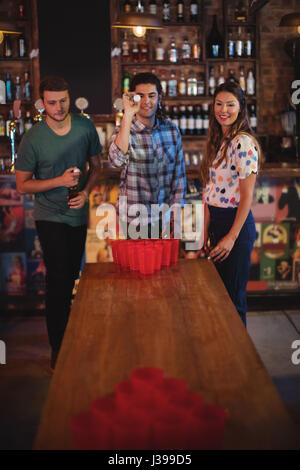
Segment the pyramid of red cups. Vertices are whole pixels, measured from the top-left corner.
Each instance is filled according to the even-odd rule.
[[[89,410],[72,417],[71,422],[71,428],[75,449],[117,449],[121,450],[130,449],[221,449],[223,445],[226,420],[229,413],[219,405],[205,404],[200,395],[188,390],[187,383],[179,378],[165,377],[162,369],[151,367],[141,367],[132,371],[129,380],[120,382],[115,386],[113,395],[96,399],[91,404]]]
[[[112,240],[111,244],[114,263],[118,270],[139,274],[143,277],[150,277],[162,269],[166,269],[177,264],[179,251],[179,239],[173,239],[135,240]]]

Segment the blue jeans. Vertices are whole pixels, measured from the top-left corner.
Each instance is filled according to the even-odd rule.
[[[216,262],[215,266],[242,320],[246,327],[247,298],[246,295],[246,288],[249,277],[251,261],[251,254],[256,236],[255,222],[251,210],[248,215],[237,239],[228,257],[222,262]],[[221,208],[208,206],[210,215],[209,235],[213,245],[216,245],[229,231],[233,224],[237,212],[237,208]]]

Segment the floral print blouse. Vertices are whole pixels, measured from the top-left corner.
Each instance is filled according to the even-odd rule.
[[[248,135],[244,134],[240,134],[233,138],[229,145],[227,152],[227,158],[222,162],[221,166],[214,167],[220,157],[221,148],[214,161],[214,166],[210,168],[210,180],[205,189],[205,202],[209,205],[225,208],[229,207],[234,208],[238,206],[240,199],[239,179],[246,179],[252,172],[257,173],[258,167],[258,150],[253,139]]]

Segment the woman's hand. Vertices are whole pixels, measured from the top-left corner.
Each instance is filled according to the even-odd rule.
[[[234,245],[235,241],[236,240],[228,235],[227,235],[221,239],[214,248],[210,251],[210,255],[215,263],[216,261],[220,262],[224,261],[229,255]]]

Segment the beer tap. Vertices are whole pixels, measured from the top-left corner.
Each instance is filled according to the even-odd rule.
[[[17,154],[15,148],[15,136],[17,128],[18,120],[16,118],[12,120],[9,125],[9,136],[11,143],[11,163],[9,171],[12,173],[16,172],[15,171],[15,163],[17,156]]]
[[[38,99],[35,103],[34,105],[36,109],[38,112],[34,117],[33,119],[35,123],[38,122],[42,121],[44,118],[43,111],[44,113],[44,105],[42,99]]]
[[[89,104],[87,99],[83,97],[80,97],[76,99],[75,103],[76,107],[80,110],[80,114],[85,117],[89,119],[91,119],[90,118],[89,114],[85,113],[84,112],[85,109],[87,109]]]

